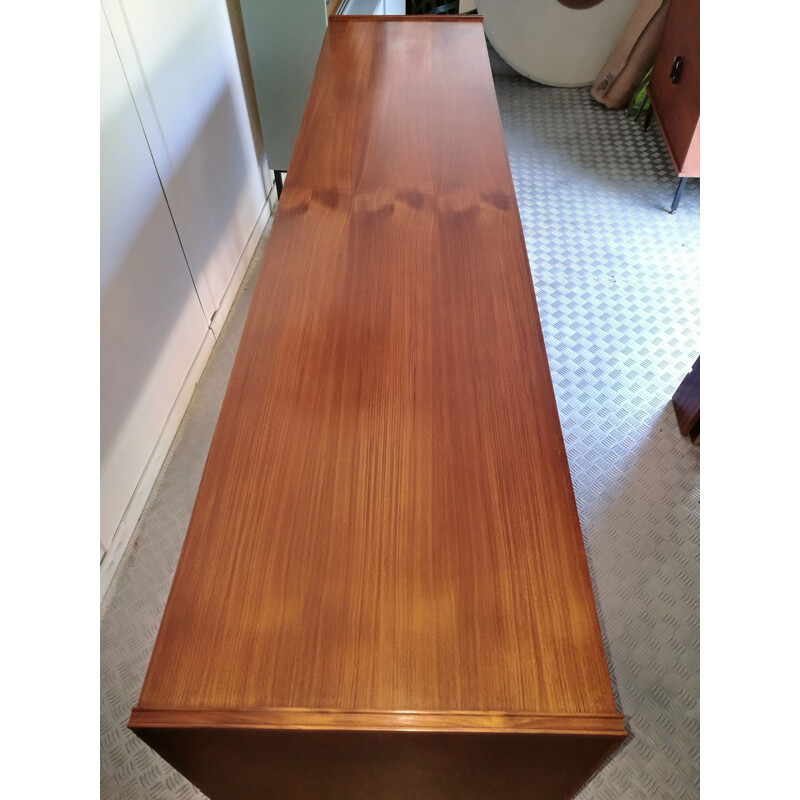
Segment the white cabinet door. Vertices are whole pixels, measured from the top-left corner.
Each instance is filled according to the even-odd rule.
[[[227,9],[223,0],[102,0],[108,19],[193,277],[207,320],[217,308],[267,198],[254,147]]]
[[[271,169],[287,171],[327,25],[326,5],[324,0],[241,0],[241,7],[259,114],[267,158]]]
[[[101,11],[101,488],[101,547],[108,548],[137,485],[182,384],[208,329],[133,101],[105,18]]]

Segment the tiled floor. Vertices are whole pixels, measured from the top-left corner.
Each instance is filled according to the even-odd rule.
[[[577,796],[586,800],[673,800],[699,797],[699,450],[679,435],[669,399],[697,355],[699,328],[699,182],[690,181],[678,212],[667,214],[677,180],[656,124],[644,132],[621,113],[594,104],[587,89],[557,89],[540,86],[520,77],[496,77],[496,86],[558,403],[615,693],[632,736]],[[263,240],[102,607],[101,639],[101,789],[103,799],[203,797],[124,727],[131,707],[136,701],[168,592],[263,251]]]

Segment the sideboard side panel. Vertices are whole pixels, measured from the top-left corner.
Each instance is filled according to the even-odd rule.
[[[528,734],[477,734],[368,731],[277,731],[207,728],[199,729],[151,728],[135,732],[212,800],[406,800],[419,795],[420,787],[426,787],[427,796],[443,800],[485,800],[492,797],[507,800],[566,800],[576,792],[620,742],[619,736]]]

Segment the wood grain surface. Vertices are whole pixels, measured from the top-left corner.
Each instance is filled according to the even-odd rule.
[[[131,727],[149,741],[160,726],[349,730],[570,732],[605,736],[587,758],[595,764],[626,734],[612,693],[480,18],[336,18],[331,18],[168,602]]]
[[[699,355],[692,367],[691,371],[684,378],[672,398],[673,405],[681,435],[691,435],[693,441],[695,441],[694,429],[697,428],[697,438],[699,438],[700,406],[700,359]]]
[[[682,176],[699,177],[700,64],[700,0],[671,0],[661,42],[656,57],[648,87],[651,102],[677,173]],[[676,57],[682,58],[682,68],[677,82],[671,82],[670,74]]]
[[[461,800],[560,800],[571,797],[619,742],[618,737],[604,735],[593,736],[468,734],[453,732],[445,734],[374,731],[325,732],[200,728],[177,731],[164,728],[147,728],[139,735],[213,800]]]

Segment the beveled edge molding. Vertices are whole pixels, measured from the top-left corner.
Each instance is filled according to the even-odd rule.
[[[354,21],[389,22],[475,22],[483,22],[483,16],[478,14],[456,15],[439,14],[429,15],[357,15],[335,14],[329,18],[328,23]]]
[[[272,730],[430,732],[569,734],[627,736],[622,714],[616,713],[563,713],[543,714],[497,711],[391,711],[284,708],[272,709],[144,709],[137,706],[132,711],[128,727],[132,729],[159,728],[240,728]]]

